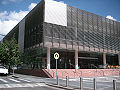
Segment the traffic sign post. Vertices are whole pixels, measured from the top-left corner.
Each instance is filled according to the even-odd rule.
[[[57,52],[54,54],[54,58],[56,59],[56,77],[57,83],[58,85],[58,80],[57,69],[57,59],[59,59],[59,54]]]

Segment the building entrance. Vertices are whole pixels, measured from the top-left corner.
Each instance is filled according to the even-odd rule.
[[[97,63],[98,65],[98,58],[84,57],[80,57],[78,58],[79,62],[78,60],[78,66],[82,69],[94,69],[98,67]]]
[[[55,52],[59,53],[60,57],[57,62],[58,68],[59,69],[74,69],[75,68],[75,64],[74,61],[75,63],[74,58],[74,51],[70,51],[62,50],[64,51],[56,50],[51,50],[51,68],[54,69],[56,68],[56,61],[53,57],[53,55]]]

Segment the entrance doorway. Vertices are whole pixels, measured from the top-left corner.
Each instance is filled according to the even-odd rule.
[[[78,60],[78,66],[82,69],[94,69],[98,68],[98,64],[97,66],[98,62],[98,58],[86,57],[78,57],[79,62]]]

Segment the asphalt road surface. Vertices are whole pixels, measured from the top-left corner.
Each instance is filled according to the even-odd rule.
[[[26,75],[17,74],[15,75],[19,77],[17,78],[16,78],[9,76],[3,76],[1,77],[0,75],[0,90],[9,90],[7,89],[12,90],[63,90],[65,89],[57,88],[46,85],[46,83],[55,85],[56,83],[56,79],[49,78],[45,78],[32,76]],[[113,80],[117,80],[116,81],[117,90],[120,90],[120,77],[98,77],[97,79],[96,77],[97,90],[113,90]],[[83,78],[83,86],[84,90],[93,90],[93,78]],[[79,89],[80,83],[79,79],[78,78],[76,79],[69,79],[69,87],[77,89]],[[63,86],[63,88],[66,84],[66,79],[60,79],[59,82],[60,86]]]
[[[25,87],[17,88],[19,87],[15,88],[4,88],[0,89],[1,90],[65,90],[63,89],[52,87],[47,86],[43,86],[41,87]]]
[[[24,75],[18,75],[20,76],[16,78],[11,76],[0,76],[0,90],[63,90],[65,89],[55,88],[56,87],[51,87],[47,85],[41,80],[40,79],[39,77],[25,76],[24,78]]]

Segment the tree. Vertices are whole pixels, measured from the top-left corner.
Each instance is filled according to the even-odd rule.
[[[5,40],[5,42],[0,45],[0,51],[1,55],[0,53],[1,62],[7,65],[8,65],[9,69],[9,74],[10,72],[11,66],[15,67],[13,66],[18,67],[16,66],[22,62],[20,60],[21,56],[21,52],[18,44],[17,43],[15,37],[14,39],[14,34],[13,37],[8,41],[9,40]]]
[[[0,61],[3,65],[7,64],[8,52],[7,54],[8,47],[6,43],[2,43],[0,46]]]

